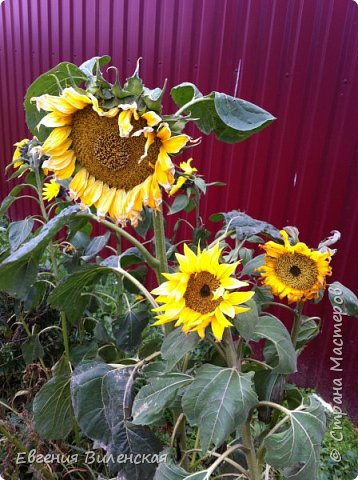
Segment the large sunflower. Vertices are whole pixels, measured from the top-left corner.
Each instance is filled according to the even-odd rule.
[[[231,276],[234,272],[239,262],[231,264],[219,264],[221,250],[217,244],[211,249],[200,251],[196,254],[186,245],[184,245],[184,255],[176,254],[180,269],[175,273],[163,274],[168,281],[163,283],[151,292],[158,295],[157,302],[164,304],[154,310],[162,313],[156,316],[158,320],[153,325],[159,325],[175,321],[175,327],[182,326],[185,333],[197,331],[200,337],[204,337],[206,328],[210,325],[215,338],[220,341],[223,335],[224,329],[232,325],[227,317],[232,318],[237,314],[247,311],[247,307],[237,306],[246,302],[253,296],[255,292],[234,292],[230,291],[249,285],[245,282],[242,282]]]
[[[320,290],[325,287],[325,277],[331,274],[331,268],[329,264],[331,259],[331,254],[328,252],[323,252],[312,250],[304,243],[300,242],[295,245],[291,246],[288,239],[288,234],[284,230],[280,231],[284,241],[284,245],[271,241],[261,246],[266,252],[264,265],[258,269],[261,273],[261,277],[266,285],[270,287],[273,293],[281,298],[287,297],[289,303],[303,301],[318,298]]]
[[[174,166],[169,155],[178,153],[188,143],[189,137],[183,134],[172,137],[167,123],[161,123],[161,117],[151,110],[139,115],[135,103],[105,110],[100,107],[96,98],[91,93],[70,87],[63,90],[60,96],[52,96],[47,94],[34,98],[38,108],[50,112],[38,123],[54,129],[43,143],[42,154],[50,157],[42,166],[53,171],[57,179],[64,180],[74,175],[69,187],[72,198],[81,200],[82,204],[89,207],[95,205],[99,217],[108,214],[120,224],[125,224],[128,218],[135,226],[145,205],[157,209],[162,200],[160,186],[168,190],[174,182]],[[148,140],[150,134],[150,145]]]

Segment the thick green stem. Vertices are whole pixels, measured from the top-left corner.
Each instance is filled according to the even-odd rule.
[[[162,274],[164,273],[168,273],[168,263],[166,254],[165,235],[164,222],[162,210],[158,211],[153,211],[153,226],[155,237],[155,249],[157,260],[160,261],[156,271],[158,283],[162,283],[165,279]],[[163,326],[164,332],[167,336],[174,328],[172,324],[168,323]]]
[[[94,220],[117,233],[122,237],[126,239],[142,253],[149,266],[156,270],[159,264],[159,261],[151,255],[142,243],[130,234],[127,231],[116,225],[114,223],[104,219],[99,219],[96,215],[92,214],[83,214],[84,217]]]
[[[245,454],[247,462],[249,468],[250,480],[260,480],[261,477],[260,472],[260,467],[257,460],[255,449],[251,432],[251,414],[243,426],[242,431],[243,444],[246,449],[246,453]]]
[[[164,222],[162,210],[158,211],[153,211],[153,226],[155,237],[155,247],[156,257],[159,262],[158,268],[159,272],[159,276],[158,281],[160,282],[164,281],[164,277],[162,277],[161,273],[168,273],[168,265],[166,253],[165,239],[165,235]]]
[[[226,360],[228,367],[237,367],[238,365],[238,358],[236,350],[232,336],[230,328],[225,328],[223,336],[223,340],[225,351]]]
[[[195,98],[181,107],[174,115],[177,116],[179,116],[191,107],[192,105],[203,102],[212,101],[212,98],[206,97],[203,97],[199,98]]]
[[[293,327],[292,326],[291,337],[292,343],[295,349],[296,349],[297,342],[299,335],[302,323],[301,317],[303,308],[303,303],[298,303],[296,309],[295,308]]]

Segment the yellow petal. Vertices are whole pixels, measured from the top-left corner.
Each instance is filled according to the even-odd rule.
[[[81,196],[81,200],[86,206],[90,206],[94,204],[100,197],[102,192],[103,186],[103,182],[99,180],[96,180],[92,185],[88,186],[84,192]]]
[[[169,196],[173,196],[185,183],[187,180],[187,178],[182,176],[180,176],[177,181],[175,185],[171,188],[169,192]]]
[[[69,186],[70,194],[70,196],[76,199],[83,193],[87,186],[88,179],[89,175],[88,171],[84,168],[81,168],[76,174],[71,182]]]
[[[81,110],[92,103],[91,99],[85,94],[80,93],[76,91],[73,87],[68,87],[63,90],[62,95],[62,96],[67,102],[78,110]]]
[[[147,123],[147,125],[151,127],[155,126],[160,123],[162,119],[161,118],[158,114],[153,111],[149,111],[145,113],[141,116],[141,117],[145,119]]]
[[[69,150],[62,155],[57,157],[55,156],[51,156],[49,160],[48,160],[43,163],[43,167],[52,170],[60,170],[66,168],[70,165],[74,159],[74,151],[70,150]]]
[[[72,105],[68,103],[66,99],[61,97],[45,94],[39,97],[35,97],[31,98],[31,101],[36,101],[36,105],[38,110],[42,109],[48,111],[56,111],[63,114],[70,115],[77,111],[77,108]]]
[[[163,144],[165,151],[171,154],[175,154],[179,152],[186,144],[190,138],[186,135],[182,134],[170,138],[164,141]]]
[[[43,125],[50,128],[56,127],[60,127],[64,126],[69,125],[72,123],[72,115],[66,115],[56,112],[51,112],[42,118],[38,125],[37,124],[37,129],[39,129],[41,125]]]
[[[133,127],[131,123],[132,114],[131,110],[122,110],[119,115],[118,117],[119,133],[120,137],[124,138],[128,137],[130,133],[133,129]]]
[[[97,214],[100,216],[105,216],[106,214],[109,210],[114,199],[116,191],[116,188],[109,188],[108,185],[104,185],[101,196],[97,202],[96,205],[97,210]]]
[[[162,123],[157,132],[157,137],[163,142],[164,142],[170,138],[171,134],[171,132],[168,123],[164,123],[166,122]]]
[[[41,150],[43,154],[51,154],[53,150],[58,148],[66,142],[71,132],[71,127],[65,127],[67,126],[63,127],[54,128],[50,134],[45,141],[43,145]]]
[[[75,169],[76,163],[75,159],[73,159],[71,163],[65,168],[63,170],[59,170],[55,172],[56,179],[63,180],[70,178],[73,173]]]

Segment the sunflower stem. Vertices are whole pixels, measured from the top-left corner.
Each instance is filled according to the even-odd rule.
[[[246,449],[246,453],[245,454],[247,462],[249,469],[249,475],[250,480],[260,480],[261,477],[260,472],[260,468],[258,463],[255,449],[253,439],[251,433],[251,426],[252,412],[249,416],[242,428],[242,434],[243,444]]]
[[[61,327],[62,334],[63,338],[64,352],[65,361],[68,366],[70,372],[72,372],[72,368],[70,359],[69,338],[66,315],[64,311],[60,311]],[[49,216],[46,209],[42,195],[43,182],[41,181],[39,166],[36,166],[34,170],[35,170],[35,177],[41,212],[46,224],[49,220]],[[56,285],[58,284],[60,280],[56,257],[55,247],[51,242],[49,246],[49,252],[54,276]],[[80,446],[80,439],[78,425],[73,413],[72,411],[73,424],[76,442],[77,446]]]
[[[238,366],[238,357],[237,353],[230,328],[226,328],[224,331],[223,336],[223,341],[225,348],[225,353],[227,365],[229,367],[233,367],[237,368]]]
[[[140,251],[143,255],[148,264],[152,268],[156,271],[158,268],[159,262],[156,258],[152,256],[139,240],[138,240],[125,230],[118,226],[112,222],[104,219],[99,219],[96,215],[89,213],[85,213],[87,214],[83,214],[84,217],[89,218],[110,229],[114,231],[127,240]]]
[[[159,211],[153,211],[153,226],[155,241],[155,249],[156,257],[159,262],[159,264],[156,270],[158,283],[162,283],[165,279],[162,274],[169,272],[166,251],[164,222],[162,206]],[[172,324],[168,323],[168,324],[163,325],[163,328],[165,335],[168,335],[174,328]]]
[[[294,314],[294,320],[292,329],[291,333],[291,337],[292,343],[295,349],[296,349],[297,342],[299,335],[302,323],[301,319],[302,315],[303,305],[305,305],[301,302],[298,302]]]

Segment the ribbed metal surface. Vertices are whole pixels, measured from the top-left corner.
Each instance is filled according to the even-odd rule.
[[[148,86],[158,86],[167,76],[169,88],[183,81],[195,82],[204,93],[218,90],[250,100],[272,112],[278,119],[273,126],[246,142],[235,146],[221,144],[212,137],[204,139],[203,144],[192,152],[196,165],[209,181],[222,180],[228,185],[225,189],[213,188],[205,207],[205,218],[217,210],[242,209],[251,215],[271,222],[278,226],[293,224],[299,226],[302,239],[313,246],[333,229],[342,231],[339,253],[334,260],[334,279],[342,280],[351,288],[355,288],[357,217],[358,208],[355,198],[357,186],[357,98],[358,8],[354,0],[255,0],[6,0],[0,7],[1,163],[2,171],[12,154],[12,144],[26,135],[22,102],[27,86],[40,74],[64,60],[80,63],[91,56],[109,53],[124,76],[133,73],[137,57],[143,56],[141,72]],[[332,392],[331,366],[333,326],[331,307],[326,303],[320,308],[324,318],[323,334],[305,355],[299,380],[319,388],[330,401]],[[354,415],[358,416],[356,360],[358,349],[358,323],[346,318],[343,327],[344,342],[343,383],[344,404]],[[19,202],[11,210],[11,217],[17,220],[33,210],[31,205]],[[1,178],[1,198],[10,190],[9,184]],[[165,107],[173,108],[169,100]]]

